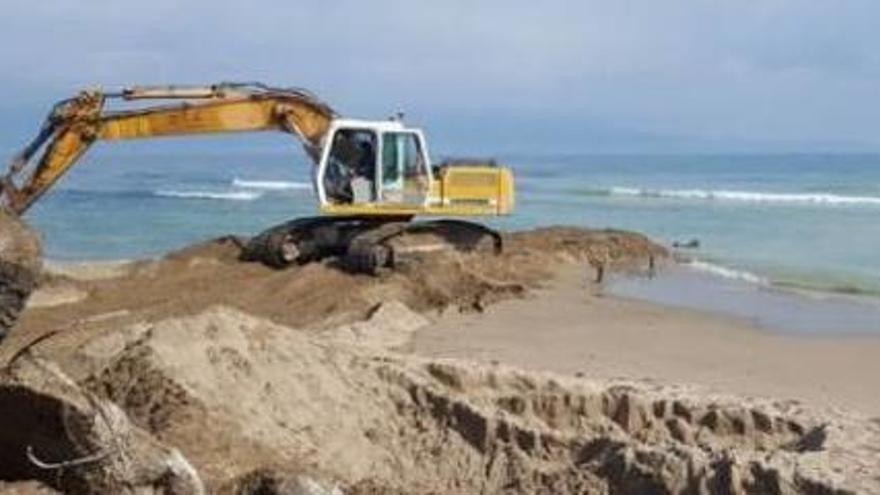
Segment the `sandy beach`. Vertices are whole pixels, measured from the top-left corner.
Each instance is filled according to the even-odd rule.
[[[709,393],[726,393],[805,402],[813,406],[849,409],[880,418],[880,394],[875,393],[880,375],[880,337],[847,334],[846,328],[840,328],[840,335],[796,334],[786,329],[766,328],[753,321],[712,311],[681,308],[618,296],[592,282],[589,267],[567,264],[522,298],[508,298],[487,306],[483,312],[448,311],[429,315],[429,324],[417,332],[405,348],[418,355],[434,358],[457,358],[608,380],[620,379],[698,387]],[[111,279],[125,274],[126,264],[119,262],[49,266],[51,273],[85,282]],[[58,312],[66,316],[65,308],[87,296],[85,290],[63,285],[46,287],[35,294],[29,305],[33,308],[61,306]],[[120,313],[107,312],[111,319],[119,317]],[[749,302],[759,301],[757,292]]]
[[[80,265],[49,272],[0,354],[7,367],[0,389],[0,413],[12,426],[0,434],[1,475],[12,482],[4,493],[54,493],[85,484],[88,493],[104,493],[121,483],[163,487],[164,493],[286,493],[281,486],[313,487],[303,493],[588,493],[756,493],[873,492],[877,486],[880,401],[873,392],[880,341],[866,337],[810,337],[776,334],[734,318],[620,298],[606,293],[593,280],[600,265],[614,278],[674,267],[666,249],[638,233],[558,227],[509,233],[504,252],[453,253],[417,260],[375,277],[347,273],[329,261],[280,270],[239,260],[239,245],[226,237],[189,246],[160,258],[125,264]],[[32,448],[38,458],[77,457],[107,449],[123,438],[131,469],[120,469],[113,455],[60,481],[18,455]],[[94,426],[84,431],[70,430],[72,422]],[[121,418],[103,428],[107,414]]]
[[[256,1],[47,2],[6,0],[3,11],[0,160],[0,495],[880,495],[880,89],[880,2],[708,1],[655,2],[315,2]]]
[[[417,334],[413,343],[414,352],[428,356],[465,358],[606,379],[627,378],[653,383],[670,383],[696,385],[710,391],[796,400],[819,406],[849,408],[880,417],[880,381],[880,337],[832,337],[782,335],[754,326],[750,322],[717,314],[669,307],[611,296],[596,295],[596,288],[587,281],[586,271],[562,272],[545,288],[522,300],[503,301],[491,307],[483,314],[457,314],[444,316]]]

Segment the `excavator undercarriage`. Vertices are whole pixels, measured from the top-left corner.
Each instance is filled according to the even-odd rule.
[[[295,219],[269,229],[254,237],[243,246],[241,258],[246,261],[258,261],[277,268],[317,261],[332,257],[337,259],[339,267],[354,273],[375,274],[385,268],[393,268],[417,260],[423,256],[443,251],[470,252],[487,249],[500,254],[503,245],[501,235],[496,231],[478,223],[452,219],[413,221],[411,217],[325,217],[318,216]]]

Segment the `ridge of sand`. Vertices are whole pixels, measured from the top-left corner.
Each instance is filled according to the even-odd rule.
[[[0,349],[0,355],[13,351],[47,331],[62,331],[62,335],[52,339],[50,353],[60,359],[82,340],[128,323],[197,313],[220,303],[291,327],[330,327],[362,320],[382,301],[398,300],[421,314],[449,310],[479,312],[499,300],[522,297],[526,292],[545,283],[554,265],[573,262],[598,263],[611,267],[648,266],[651,258],[663,259],[665,250],[639,234],[618,231],[565,228],[547,228],[507,235],[502,255],[487,253],[431,255],[422,260],[375,277],[349,274],[334,265],[333,260],[276,270],[257,263],[240,262],[241,244],[226,237],[190,246],[158,259],[130,263],[116,277],[76,279],[56,275],[48,278],[34,306],[27,310]],[[74,293],[88,297],[70,305]],[[55,287],[64,287],[65,295],[49,293]]]

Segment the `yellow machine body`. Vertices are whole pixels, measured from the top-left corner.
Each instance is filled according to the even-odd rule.
[[[429,200],[426,204],[412,205],[397,203],[378,202],[354,204],[343,204],[325,203],[320,208],[321,213],[329,215],[352,215],[363,216],[378,215],[401,216],[488,216],[507,215],[513,212],[515,194],[512,170],[507,168],[482,166],[478,167],[457,167],[441,170],[440,177],[431,180]]]

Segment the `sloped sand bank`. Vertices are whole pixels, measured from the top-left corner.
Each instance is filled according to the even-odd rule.
[[[821,413],[767,401],[699,396],[682,389],[596,381],[458,361],[428,360],[338,338],[351,328],[303,333],[227,308],[215,307],[199,315],[134,326],[80,348],[81,357],[94,363],[96,371],[81,382],[88,390],[121,406],[135,424],[169,445],[177,446],[213,488],[229,487],[256,471],[274,470],[280,476],[306,475],[350,493],[683,493],[832,493],[839,489],[877,490],[878,457],[879,425],[839,414]],[[393,331],[405,333],[418,324],[417,315],[401,326],[401,308],[378,312],[363,330],[394,327]]]

